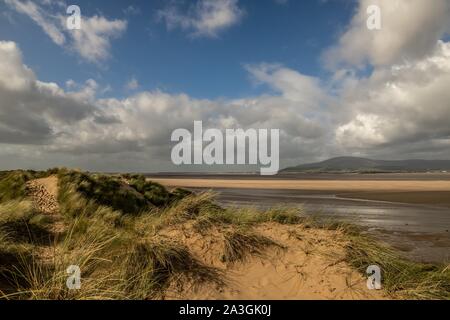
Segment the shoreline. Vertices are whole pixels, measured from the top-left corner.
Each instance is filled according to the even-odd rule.
[[[276,207],[280,205],[291,207],[300,207],[319,216],[333,218],[362,226],[369,229],[379,239],[401,250],[407,256],[417,261],[435,262],[439,261],[444,262],[449,260],[450,236],[450,191],[434,191],[429,189],[436,188],[436,183],[432,181],[421,181],[417,183],[406,181],[357,181],[311,180],[307,181],[284,181],[290,188],[283,189],[275,187],[279,180],[274,181],[194,179],[150,179],[169,187],[180,187],[198,191],[207,191],[211,190],[218,193],[218,202],[224,205],[234,207],[252,207],[265,208]],[[367,189],[349,190],[344,187],[357,184]],[[398,187],[408,183],[411,189],[406,191]],[[310,189],[295,189],[300,186],[308,185]],[[427,191],[422,190],[425,186],[429,187]]]

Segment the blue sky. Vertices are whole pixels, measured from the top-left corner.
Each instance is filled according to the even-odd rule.
[[[81,30],[68,30],[66,24],[68,3],[64,0],[0,0],[0,169],[27,168],[39,169],[57,166],[78,167],[89,170],[122,171],[237,171],[237,167],[175,167],[171,161],[171,133],[178,128],[192,129],[194,121],[202,121],[205,128],[280,129],[280,167],[346,155],[392,160],[409,158],[450,159],[450,37],[450,1],[434,0],[432,5],[422,0],[257,0],[77,1],[82,17]],[[368,28],[370,19],[377,19],[378,28]],[[374,5],[375,16],[367,10]]]
[[[26,15],[11,12],[10,19],[0,19],[0,38],[17,42],[24,53],[33,52],[24,56],[24,62],[33,69],[40,80],[56,82],[62,86],[69,78],[80,83],[91,77],[102,85],[110,85],[113,90],[107,94],[119,97],[128,94],[123,88],[125,82],[135,77],[142,89],[149,90],[160,89],[171,93],[182,92],[198,98],[215,98],[220,97],[233,98],[257,94],[264,90],[252,82],[243,65],[265,62],[280,63],[309,75],[323,76],[324,71],[320,59],[322,51],[332,43],[346,25],[355,10],[355,1],[292,1],[281,4],[275,0],[241,1],[239,5],[244,12],[242,18],[236,24],[218,33],[217,37],[193,37],[183,30],[168,30],[164,22],[158,19],[158,11],[167,7],[168,1],[110,1],[106,6],[104,1],[95,1],[76,1],[82,11],[82,15],[91,16],[98,14],[110,19],[121,19],[129,21],[127,29],[120,38],[112,40],[111,57],[98,64],[89,63],[73,53],[59,47]],[[185,10],[193,2],[187,1],[179,6]],[[64,15],[65,7],[51,9]],[[0,11],[8,11],[6,4],[0,3]],[[129,7],[136,9],[131,13],[126,13]]]

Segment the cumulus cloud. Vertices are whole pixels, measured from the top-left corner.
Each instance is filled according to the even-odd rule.
[[[92,97],[89,86],[94,86],[93,82],[89,81],[86,87],[77,92],[64,92],[56,83],[48,83],[37,80],[34,72],[22,63],[22,54],[15,43],[0,41],[0,142],[12,144],[42,144],[49,143],[60,134],[64,134],[62,128],[89,116],[98,113],[90,104]]]
[[[186,12],[182,12],[178,6],[171,5],[158,12],[158,17],[165,22],[168,29],[180,28],[189,32],[195,37],[217,37],[218,33],[238,23],[244,15],[244,10],[238,6],[238,0],[198,0],[195,4],[191,5]]]
[[[389,65],[422,58],[433,51],[438,41],[449,29],[450,4],[449,0],[433,0],[432,4],[427,1],[393,0],[359,0],[357,11],[346,30],[340,37],[336,46],[332,47],[325,53],[324,58],[330,67],[335,67],[343,64],[352,66],[357,65],[361,66],[367,63],[377,66]],[[368,14],[366,9],[372,5],[377,5],[381,10],[381,30],[368,30],[367,25]]]
[[[30,1],[16,0],[5,0],[6,4],[11,8],[19,13],[27,15],[30,18],[50,37],[55,44],[69,49],[76,53],[85,60],[94,63],[99,63],[109,58],[112,39],[116,38],[122,35],[127,27],[127,21],[117,19],[113,20],[109,20],[105,17],[96,15],[89,17],[82,15],[82,22],[80,30],[68,30],[66,26],[66,20],[65,9],[67,6],[61,1],[43,1],[42,6]],[[58,10],[54,10],[56,6]]]
[[[22,64],[22,56],[14,42],[0,42],[0,52],[1,56],[0,73],[0,86],[8,90],[12,91],[16,91],[25,89],[30,88],[32,83],[35,82],[35,78],[34,74],[32,70]]]
[[[428,141],[450,137],[450,127],[448,123],[450,116],[450,93],[448,89],[450,85],[450,43],[439,41],[434,52],[428,56],[414,63],[406,63],[383,68],[377,68],[368,79],[359,79],[356,86],[343,88],[342,104],[348,109],[350,121],[338,127],[336,132],[338,142],[343,145],[368,149],[388,144],[393,145],[412,142]]]
[[[304,115],[305,111],[314,105],[313,101],[304,104],[308,98],[317,99],[318,104],[321,100],[317,97],[309,96],[299,100],[298,96],[290,97],[289,88],[284,89],[280,83],[277,95],[265,96],[234,100],[220,100],[196,99],[184,94],[170,94],[160,91],[140,92],[123,99],[98,99],[95,105],[106,114],[113,115],[117,121],[106,126],[100,126],[90,120],[80,122],[81,129],[76,129],[70,140],[64,138],[64,147],[66,151],[81,152],[123,152],[130,151],[151,153],[151,149],[157,149],[159,154],[153,154],[154,157],[169,159],[171,142],[170,137],[173,130],[179,128],[191,129],[195,120],[202,120],[205,128],[282,128],[283,143],[296,145],[299,153],[305,144],[320,139],[325,139],[325,133],[319,120],[319,112],[313,113],[310,117]],[[261,81],[277,88],[276,80],[269,81],[262,76]],[[253,72],[259,70],[264,73],[265,65],[252,67]],[[301,74],[297,74],[299,81],[303,80]],[[272,67],[270,71],[275,73],[278,71]],[[320,88],[315,88],[319,96]],[[294,155],[289,153],[284,154],[289,157]],[[311,78],[312,86],[315,81]]]
[[[328,82],[329,94],[335,97],[336,108],[333,117],[333,124],[329,129],[334,131],[334,142],[335,152],[342,154],[350,154],[391,158],[406,158],[410,157],[431,158],[450,158],[450,128],[446,119],[450,118],[450,97],[447,89],[450,85],[450,43],[443,40],[449,30],[450,2],[443,0],[433,1],[433,5],[423,1],[394,0],[390,1],[379,0],[375,1],[360,0],[355,14],[346,30],[340,37],[336,45],[326,51],[324,57],[333,73]],[[374,4],[381,7],[382,29],[370,31],[366,26],[367,7]],[[368,66],[366,73],[361,73],[359,68]]]

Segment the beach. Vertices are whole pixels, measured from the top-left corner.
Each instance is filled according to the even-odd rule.
[[[217,198],[220,203],[227,206],[246,206],[264,208],[281,206],[298,207],[307,213],[360,225],[366,228],[369,233],[400,250],[408,257],[416,260],[430,262],[446,262],[450,257],[450,180],[448,174],[363,174],[359,175],[349,174],[306,174],[277,176],[269,178],[245,175],[201,175],[153,176],[149,178],[170,188],[181,187],[199,191],[211,190],[217,193]]]

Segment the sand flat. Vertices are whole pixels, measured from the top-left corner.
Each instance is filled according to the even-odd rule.
[[[169,187],[200,188],[233,188],[256,189],[272,189],[295,190],[332,191],[340,192],[365,191],[450,191],[450,181],[442,180],[431,181],[417,180],[400,181],[398,180],[337,180],[275,180],[261,179],[257,180],[223,179],[177,179],[165,178],[161,179],[155,178],[151,178],[151,180],[162,184]]]

